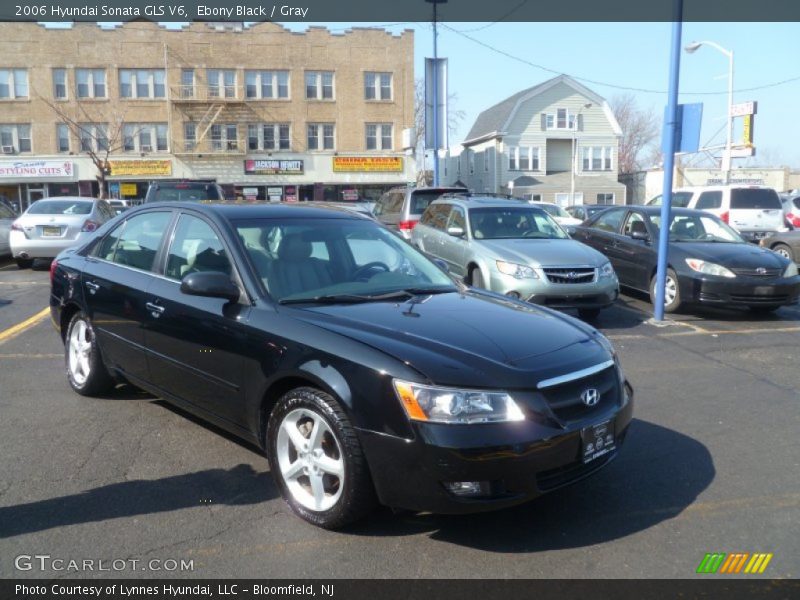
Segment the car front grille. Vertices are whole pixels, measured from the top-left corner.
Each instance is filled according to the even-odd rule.
[[[588,463],[575,462],[560,468],[542,472],[536,475],[537,486],[540,491],[549,491],[572,483],[590,475],[611,461],[616,456],[617,450]]]
[[[594,282],[596,275],[596,269],[592,267],[546,267],[542,269],[551,283],[562,284],[582,284]]]
[[[606,412],[611,408],[621,405],[621,389],[615,366],[612,365],[602,371],[585,377],[539,390],[551,412],[563,424],[567,424],[581,421],[594,415]],[[596,389],[599,394],[599,401],[593,406],[587,406],[581,398],[581,394],[588,389]]]
[[[730,269],[737,275],[746,276],[750,277],[769,278],[780,277],[783,271],[779,268],[761,268],[759,269]]]
[[[735,302],[753,304],[753,305],[762,304],[772,304],[788,302],[789,296],[785,294],[777,295],[735,295],[731,294],[730,299]]]

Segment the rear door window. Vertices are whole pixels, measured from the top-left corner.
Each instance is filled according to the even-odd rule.
[[[434,229],[445,231],[447,221],[451,210],[451,205],[443,203],[430,207],[431,215],[431,221],[427,224]]]
[[[721,208],[722,204],[722,191],[708,191],[700,194],[695,209],[714,209]]]
[[[613,233],[618,233],[625,211],[624,209],[611,209],[601,213],[591,226],[592,228]]]
[[[447,192],[440,190],[422,190],[418,191],[413,191],[411,194],[409,213],[413,215],[421,215],[432,202],[440,197]]]
[[[782,209],[780,199],[776,192],[772,189],[746,188],[735,188],[731,190],[731,209]]]
[[[127,220],[107,235],[95,252],[95,256],[114,263],[148,271],[152,269],[153,263],[171,216],[171,212],[162,211],[158,212],[139,214]]]

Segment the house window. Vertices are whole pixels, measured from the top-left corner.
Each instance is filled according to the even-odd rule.
[[[489,168],[491,160],[490,159],[491,153],[491,149],[485,149],[482,155],[483,156],[483,160],[484,172],[489,172]]]
[[[79,128],[80,150],[83,152],[98,152],[109,150],[107,128],[106,124],[79,123]]]
[[[106,98],[106,92],[105,69],[76,69],[75,73],[76,81],[76,96],[81,99],[90,98]]]
[[[59,99],[67,99],[67,82],[66,69],[53,69],[52,73],[53,77],[53,90],[54,98]]]
[[[28,98],[29,94],[28,89],[28,75],[26,69],[0,69],[0,99],[7,99]]]
[[[475,163],[474,156],[475,158],[474,152],[470,151],[469,152],[468,156],[469,164],[469,173],[473,175],[475,168]]]
[[[393,146],[393,125],[390,123],[366,123],[366,150],[391,150]]]
[[[305,74],[306,99],[331,100],[334,98],[334,71],[307,71]]]
[[[575,129],[575,115],[566,108],[557,108],[555,113],[547,113],[545,116],[545,125],[546,129],[550,130],[552,129],[571,130]]]
[[[166,94],[165,87],[165,74],[164,70],[124,69],[119,71],[120,87],[120,96],[124,98],[164,98]]]
[[[509,147],[509,164],[508,169],[514,171],[514,170],[527,171],[536,171],[540,170],[540,147],[521,146],[519,147]]]
[[[365,100],[392,100],[392,73],[365,72],[364,76],[365,90]]]
[[[266,151],[281,150],[291,150],[290,135],[290,125],[287,123],[260,123],[260,124],[248,124],[248,150],[255,151],[262,150]]]
[[[260,99],[289,98],[289,71],[245,71],[245,90],[247,98]]]
[[[208,90],[208,96],[212,98],[236,98],[236,71],[231,69],[226,70],[214,69],[207,70]]]
[[[612,155],[613,151],[612,147],[605,146],[587,147],[582,147],[582,169],[585,171],[608,171],[612,170]]]
[[[9,152],[13,153],[17,152],[22,153],[31,152],[31,128],[30,124],[0,124],[0,142],[3,152]]]
[[[596,203],[600,205],[611,205],[615,204],[615,193],[598,193],[596,197]]]
[[[124,125],[123,130],[123,151],[148,152],[167,151],[168,147],[167,134],[167,123],[129,123]]]
[[[211,140],[212,150],[219,151],[233,151],[238,150],[238,130],[236,124],[215,124],[211,126]]]
[[[182,69],[181,75],[180,98],[193,98],[195,94],[194,90],[195,80],[194,69]]]
[[[193,151],[196,147],[196,124],[188,122],[184,124],[184,151]]]
[[[68,152],[70,151],[70,146],[69,131],[68,126],[64,123],[60,123],[56,125],[56,139],[57,151],[61,153]]]
[[[333,124],[316,123],[312,123],[307,125],[307,144],[308,150],[333,150],[335,147],[335,128]]]

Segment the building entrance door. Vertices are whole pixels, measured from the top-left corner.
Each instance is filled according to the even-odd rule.
[[[29,207],[32,203],[45,197],[46,197],[46,192],[44,188],[36,188],[28,187],[27,192],[27,204],[25,208]]]

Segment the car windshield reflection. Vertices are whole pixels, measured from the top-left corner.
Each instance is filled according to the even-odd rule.
[[[679,242],[746,243],[736,231],[719,219],[711,215],[675,215],[670,226],[670,242]],[[651,221],[657,231],[660,231],[661,216],[651,216]]]
[[[494,207],[490,208],[478,208],[470,210],[470,223],[473,238],[477,240],[506,239],[569,239],[567,233],[543,210],[535,208],[521,207]]]

